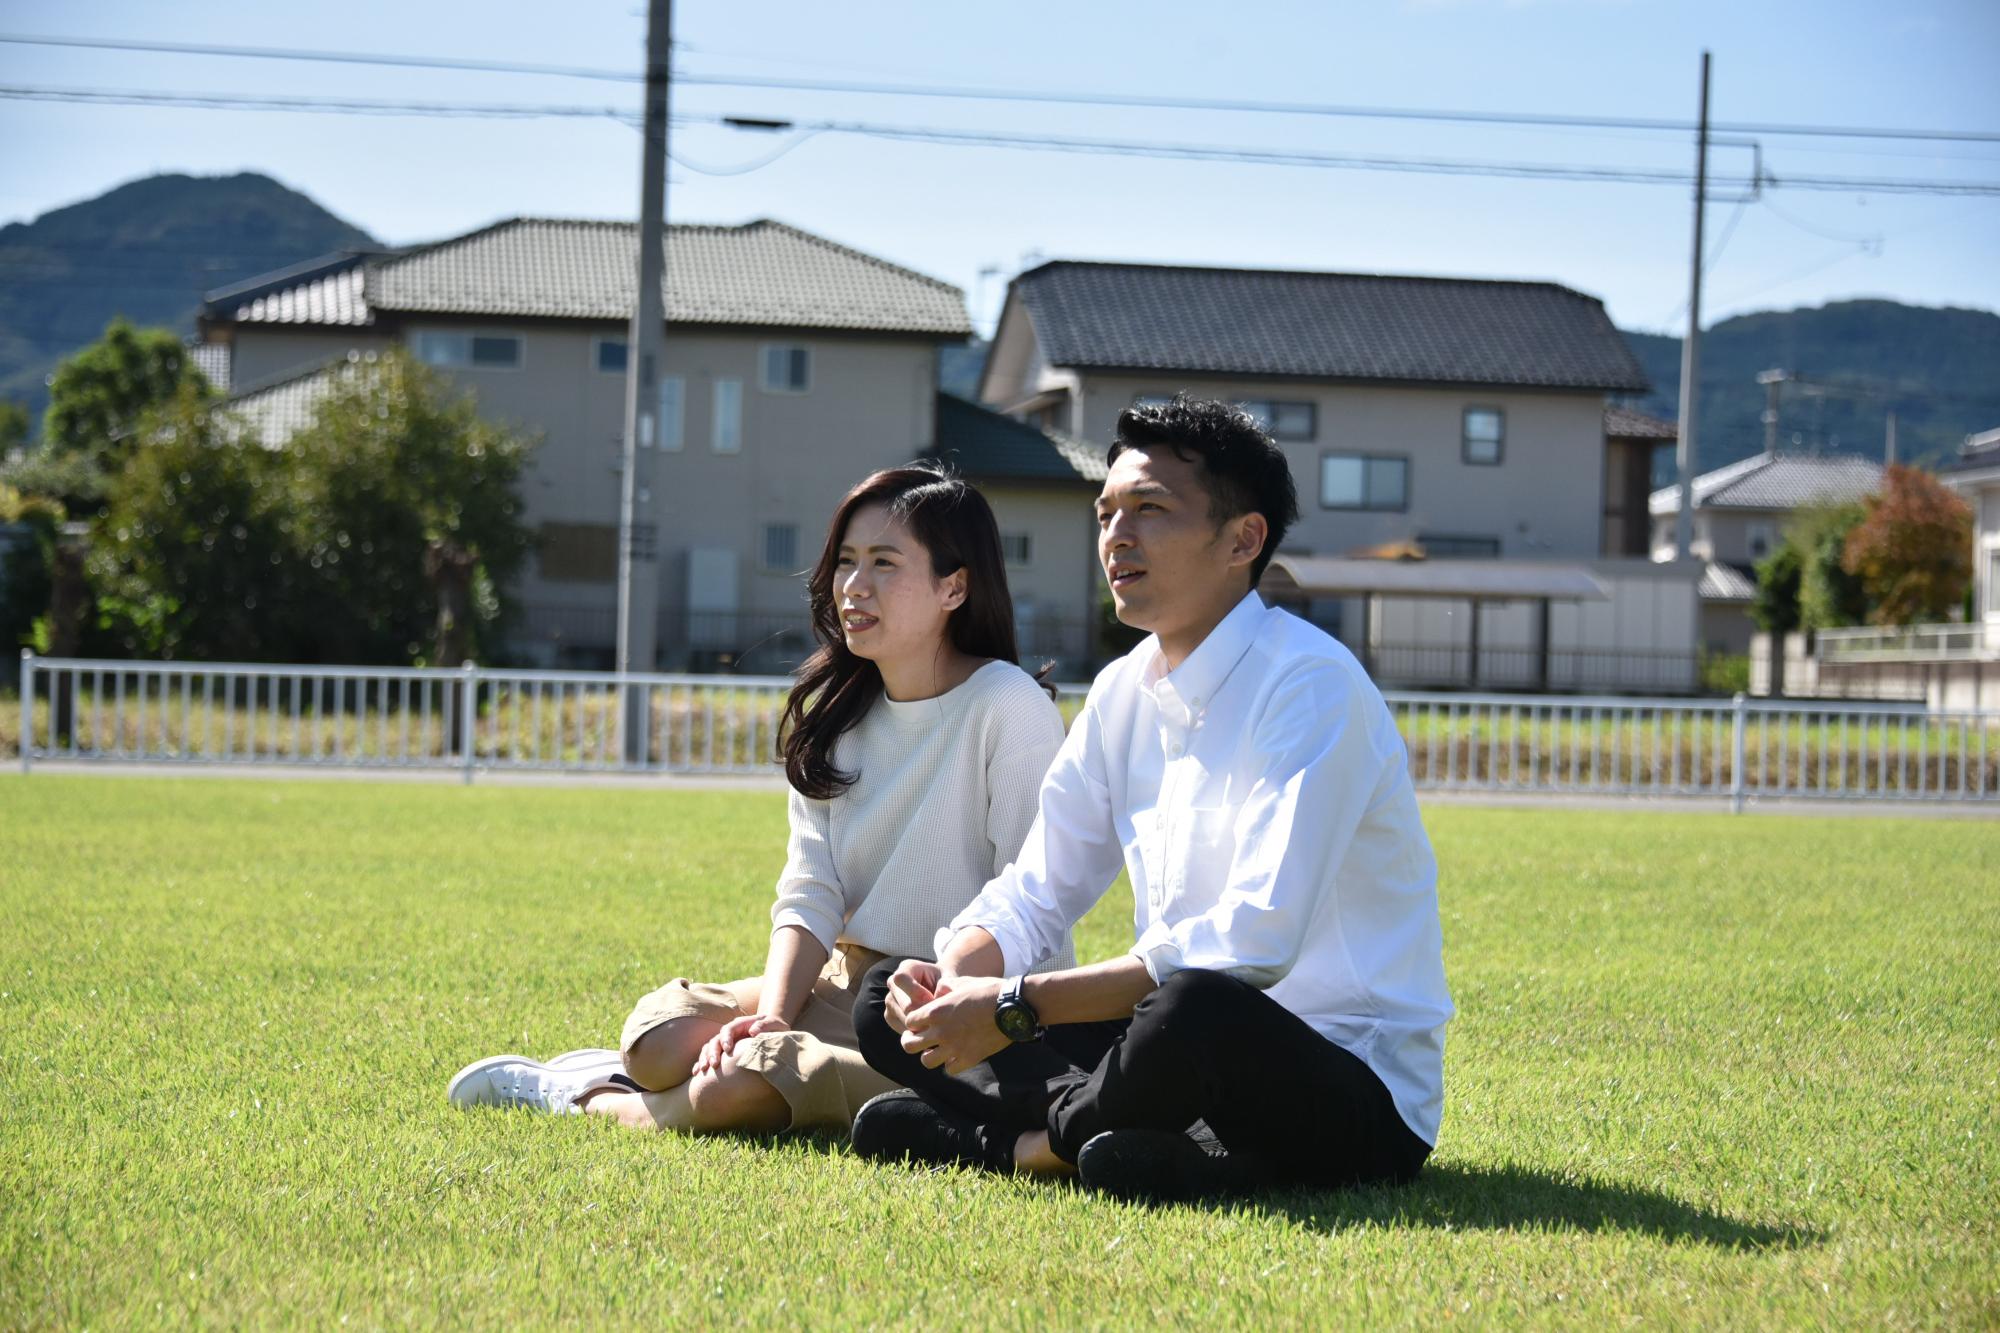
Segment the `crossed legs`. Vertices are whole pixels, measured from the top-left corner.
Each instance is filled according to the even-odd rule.
[[[626,1074],[642,1091],[602,1089],[588,1095],[581,1105],[583,1112],[610,1116],[627,1127],[697,1133],[720,1132],[774,1133],[789,1127],[792,1112],[782,1096],[762,1075],[738,1065],[733,1054],[725,1054],[717,1068],[694,1073],[694,1065],[703,1048],[721,1030],[723,1023],[701,1015],[672,1018],[647,1030],[627,1048],[624,1057]],[[756,1011],[759,982],[751,980],[733,984],[739,1008],[747,1014]]]

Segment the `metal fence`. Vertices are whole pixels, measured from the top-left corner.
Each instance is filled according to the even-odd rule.
[[[703,675],[637,675],[465,668],[456,670],[45,660],[24,653],[18,727],[21,769],[46,761],[322,768],[456,770],[469,782],[479,772],[543,771],[690,774],[771,774],[787,678]],[[1920,707],[1839,702],[1655,699],[1391,691],[1386,695],[1404,739],[1415,785],[1429,791],[1728,798],[1736,809],[1755,798],[1991,802],[2000,809],[2000,712],[1928,712]],[[1063,689],[1064,712],[1073,715],[1084,692],[1074,685]]]

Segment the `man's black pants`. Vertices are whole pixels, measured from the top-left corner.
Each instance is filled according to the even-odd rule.
[[[1131,1019],[1050,1027],[1042,1042],[1014,1044],[959,1076],[924,1067],[919,1057],[904,1051],[884,1015],[890,977],[901,960],[891,958],[871,968],[858,991],[854,1016],[861,1052],[872,1067],[941,1108],[979,1123],[991,1166],[1004,1168],[1019,1134],[1046,1128],[1055,1154],[1073,1163],[1087,1140],[1107,1130],[1134,1128],[1185,1131],[1201,1120],[1233,1158],[1253,1163],[1267,1182],[1335,1186],[1414,1179],[1431,1148],[1405,1126],[1383,1082],[1360,1059],[1324,1038],[1257,988],[1218,972],[1180,971],[1139,1002]]]

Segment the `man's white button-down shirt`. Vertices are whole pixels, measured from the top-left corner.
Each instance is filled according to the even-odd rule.
[[[1154,636],[1101,672],[1042,785],[1038,813],[1017,859],[938,935],[939,951],[957,930],[981,926],[1000,944],[1008,975],[1024,972],[1056,950],[1124,868],[1134,889],[1136,953],[1156,983],[1191,967],[1224,972],[1257,986],[1323,1036],[1365,1061],[1387,1087],[1408,1127],[1428,1143],[1435,1143],[1443,1099],[1443,1028],[1453,1012],[1443,972],[1434,857],[1420,820],[1401,739],[1386,704],[1348,650],[1317,628],[1251,593],[1170,673]]]

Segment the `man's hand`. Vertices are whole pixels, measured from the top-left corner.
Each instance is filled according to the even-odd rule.
[[[935,999],[906,1013],[902,1044],[904,1051],[920,1054],[921,1063],[930,1068],[942,1068],[949,1074],[960,1074],[988,1059],[1011,1043],[995,1024],[994,1015],[1004,982],[998,977],[940,977],[935,985]]]
[[[937,964],[914,959],[905,959],[891,976],[885,1008],[885,1021],[898,1034],[907,1032],[909,1014],[934,1000],[943,973]]]
[[[691,1074],[696,1075],[719,1070],[724,1058],[740,1040],[765,1033],[789,1030],[789,1024],[782,1018],[765,1015],[748,1015],[731,1020],[720,1032],[702,1047],[693,1064]]]

